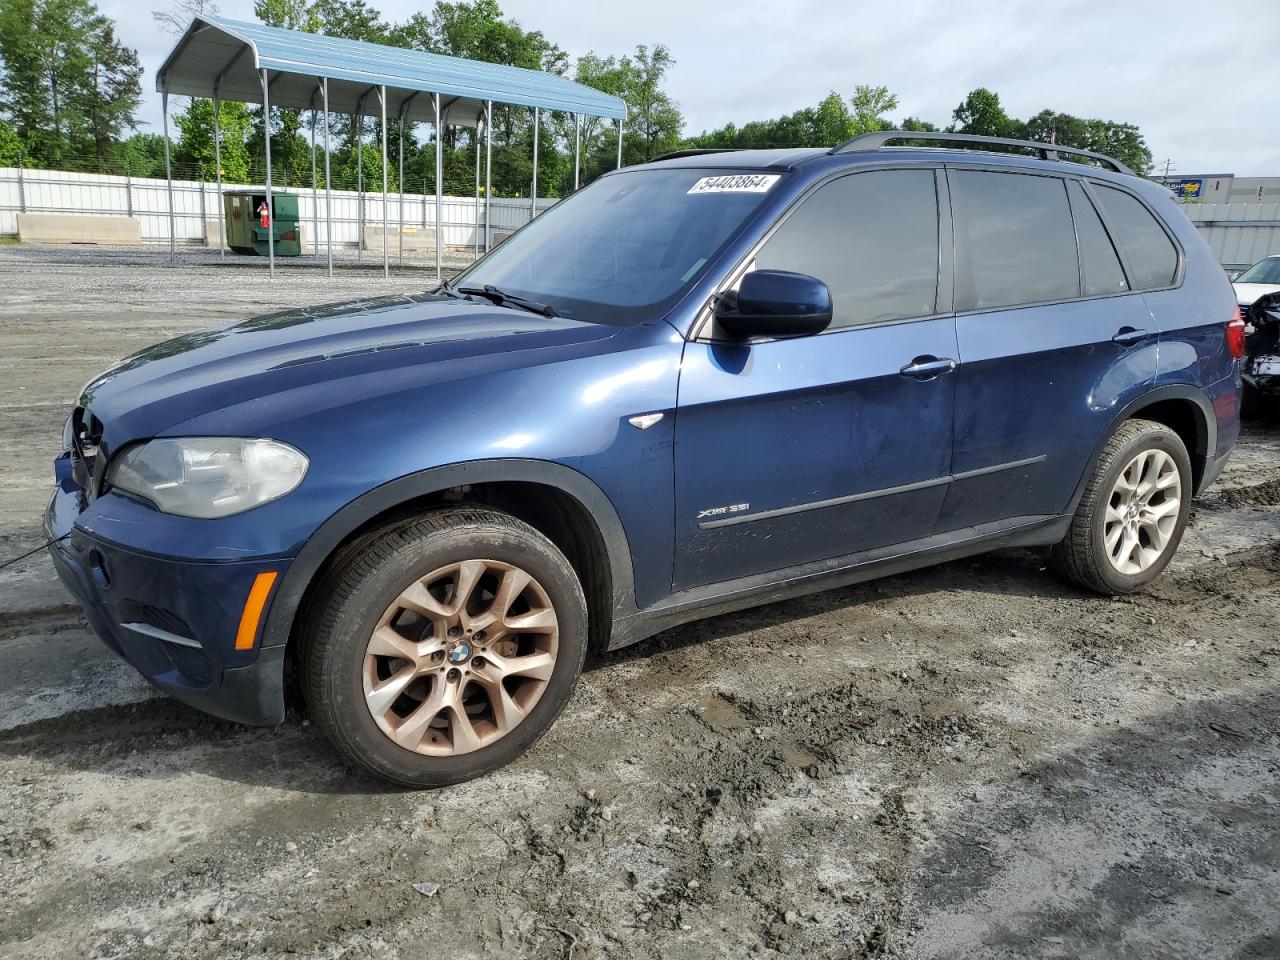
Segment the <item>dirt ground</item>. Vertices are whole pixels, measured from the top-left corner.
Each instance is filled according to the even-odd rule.
[[[0,571],[0,955],[13,959],[66,957],[684,958],[798,955],[809,957],[1280,957],[1280,424],[1249,429],[1223,478],[1200,502],[1176,562],[1149,592],[1129,598],[1094,597],[1053,579],[1038,552],[1008,551],[685,626],[590,666],[560,723],[525,758],[485,779],[431,793],[393,791],[342,765],[302,714],[271,730],[220,724],[155,693],[94,640],[43,556]],[[188,253],[177,270],[154,256],[4,246],[0,251],[0,560],[35,545],[63,420],[80,384],[116,358],[164,336],[288,304],[424,287],[428,277],[349,273],[330,282],[313,270],[288,268],[272,286],[261,269]]]

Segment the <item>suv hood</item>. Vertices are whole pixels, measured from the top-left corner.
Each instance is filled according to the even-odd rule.
[[[157,435],[182,422],[223,408],[325,383],[351,398],[398,390],[468,375],[550,361],[575,352],[580,346],[614,337],[621,328],[535,315],[515,309],[430,294],[386,297],[278,312],[219,328],[193,332],[153,346],[125,359],[87,385],[79,402],[104,426],[103,441],[109,446]],[[443,363],[450,360],[458,372],[450,375]]]
[[[1280,291],[1280,285],[1251,283],[1234,283],[1233,285],[1237,299],[1237,303],[1243,308],[1252,305],[1257,299],[1266,294]]]

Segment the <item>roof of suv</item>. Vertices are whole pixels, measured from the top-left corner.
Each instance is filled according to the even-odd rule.
[[[684,150],[656,158],[652,163],[670,167],[712,167],[732,169],[793,169],[799,165],[825,157],[839,158],[849,163],[883,161],[887,155],[910,160],[973,160],[975,156],[987,161],[1034,166],[1067,162],[1076,167],[1081,165],[1073,156],[1087,157],[1102,165],[1089,168],[1124,175],[1133,175],[1122,163],[1104,155],[1054,144],[956,134],[925,134],[902,131],[885,131],[861,136],[833,148],[741,149]],[[920,140],[932,140],[941,143],[971,143],[979,149],[919,146]],[[896,147],[885,145],[893,139],[916,141],[915,145]],[[991,147],[1012,147],[1023,149],[1024,153],[1012,153],[1005,150],[983,149]],[[1038,151],[1040,156],[1033,156],[1024,151]]]

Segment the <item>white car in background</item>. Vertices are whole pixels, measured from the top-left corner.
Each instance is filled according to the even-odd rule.
[[[1273,254],[1238,274],[1233,279],[1233,285],[1242,314],[1260,297],[1266,294],[1280,291],[1280,254]]]

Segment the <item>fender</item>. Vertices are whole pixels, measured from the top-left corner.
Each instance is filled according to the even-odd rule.
[[[270,606],[261,644],[263,649],[287,644],[298,607],[316,573],[334,550],[356,530],[382,513],[413,499],[465,484],[508,481],[537,483],[555,488],[575,499],[586,509],[599,528],[607,552],[613,586],[613,620],[637,613],[631,555],[625,531],[611,502],[599,487],[582,473],[555,462],[514,458],[464,462],[431,468],[387,482],[352,501],[323,523],[305,544],[287,570]]]
[[[1142,408],[1162,401],[1175,400],[1190,400],[1200,413],[1196,419],[1196,446],[1188,451],[1194,466],[1199,466],[1203,485],[1217,442],[1217,419],[1210,400],[1204,392],[1196,387],[1184,384],[1171,384],[1158,387],[1139,396],[1120,409],[1096,443],[1089,460],[1089,467],[1080,478],[1067,512],[1073,514],[1077,508],[1093,469],[1107,441],[1119,426]],[[1196,489],[1195,496],[1202,491]]]

